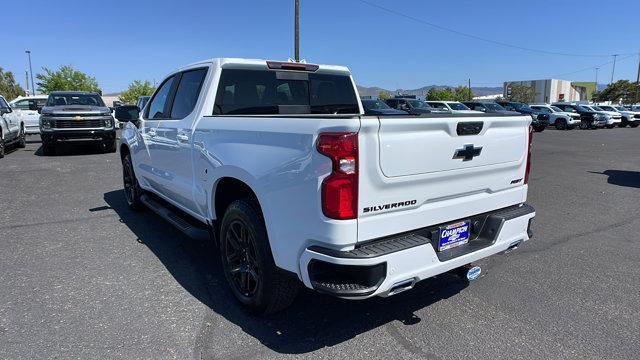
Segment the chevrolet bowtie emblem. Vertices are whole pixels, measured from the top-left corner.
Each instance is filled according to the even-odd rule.
[[[479,156],[481,154],[482,148],[483,147],[476,147],[475,148],[473,144],[467,144],[461,149],[457,149],[454,154],[453,158],[456,159],[463,159],[463,161],[468,161],[472,160],[475,156]]]
[[[75,120],[77,121],[82,119],[82,117],[80,116],[75,116],[74,119]]]

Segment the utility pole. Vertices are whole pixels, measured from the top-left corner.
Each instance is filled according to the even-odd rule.
[[[33,78],[33,74],[31,60],[31,51],[29,50],[25,50],[25,52],[28,56],[29,67],[29,71],[31,76],[31,82],[32,94],[30,95],[35,95],[35,87]]]
[[[599,69],[597,66],[595,69],[595,76],[596,90],[597,92],[598,82],[598,73]]]
[[[614,77],[615,68],[617,56],[619,56],[617,54],[613,55],[614,58],[613,63],[611,79],[610,84],[613,83]]]
[[[471,101],[472,99],[471,82],[470,77],[468,80],[468,100]]]
[[[295,52],[294,57],[296,62],[300,62],[299,53],[299,0],[295,0]]]
[[[638,61],[638,68],[636,84],[636,92],[634,100],[634,103],[636,103],[640,102],[640,59],[640,53],[637,55],[639,56]]]

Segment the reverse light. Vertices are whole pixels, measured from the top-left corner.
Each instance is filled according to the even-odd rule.
[[[524,184],[528,184],[531,167],[531,153],[533,137],[533,127],[529,125],[529,130],[527,151],[526,169],[525,171]]]
[[[317,145],[318,152],[328,157],[332,160],[332,173],[324,179],[321,190],[322,208],[324,215],[330,218],[342,220],[357,218],[358,188],[358,133],[332,132],[330,133],[322,133],[318,136]]]

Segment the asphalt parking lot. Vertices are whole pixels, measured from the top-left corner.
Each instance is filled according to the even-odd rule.
[[[353,302],[303,291],[291,309],[262,319],[245,314],[235,303],[221,273],[218,255],[213,246],[189,239],[150,212],[134,213],[127,209],[121,189],[121,169],[118,154],[98,154],[89,146],[54,157],[42,157],[39,141],[30,141],[25,148],[9,152],[0,164],[0,359],[108,358],[113,359],[233,359],[300,358],[513,359],[637,359],[640,348],[640,266],[640,244],[637,233],[640,228],[640,128],[589,131],[548,131],[535,135],[529,202],[536,208],[535,237],[518,250],[481,261],[482,277],[468,286],[449,274],[422,282],[413,290],[390,298]]]

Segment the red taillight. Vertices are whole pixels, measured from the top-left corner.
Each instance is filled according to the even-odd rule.
[[[343,220],[357,218],[358,188],[358,133],[323,133],[319,135],[317,142],[317,150],[322,154],[328,157],[332,160],[332,173],[323,181],[321,193],[322,201],[322,208],[324,215],[330,218]]]
[[[524,182],[526,184],[528,184],[531,166],[531,152],[533,136],[533,127],[530,126],[529,128],[528,145],[528,149],[526,166]]]

